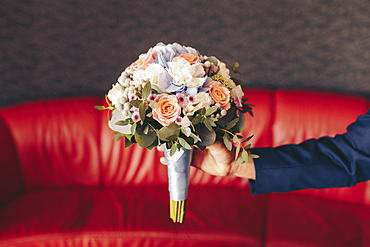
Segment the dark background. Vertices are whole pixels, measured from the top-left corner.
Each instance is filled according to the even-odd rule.
[[[263,0],[225,1],[221,0],[205,1],[156,1],[152,0],[138,1],[96,0],[83,1],[61,0],[38,0],[32,1],[10,0],[0,0],[0,107],[29,100],[78,95],[104,95],[116,81],[122,70],[136,60],[139,54],[143,53],[160,41],[167,43],[175,42],[198,49],[203,54],[216,56],[228,65],[234,61],[239,61],[242,74],[239,78],[243,80],[246,87],[291,88],[318,89],[366,95],[370,96],[370,4],[366,1],[355,0],[347,1],[327,1],[311,0],[289,1]]]

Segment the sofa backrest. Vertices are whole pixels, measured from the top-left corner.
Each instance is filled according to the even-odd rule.
[[[107,111],[97,111],[93,106],[105,104],[103,97],[81,97],[79,98],[45,100],[17,105],[0,110],[0,117],[2,121],[0,125],[1,147],[0,153],[1,161],[5,156],[7,161],[1,164],[0,185],[0,204],[3,191],[12,191],[33,190],[49,188],[75,188],[84,187],[107,188],[126,186],[154,186],[167,184],[167,168],[159,163],[160,153],[155,149],[150,151],[135,145],[125,148],[124,141],[116,141],[112,139],[114,132],[107,126]],[[365,113],[369,105],[367,99],[361,97],[311,91],[247,89],[244,94],[254,106],[254,118],[246,114],[246,125],[243,136],[255,135],[251,142],[254,147],[275,146],[291,143],[298,143],[306,139],[336,134],[345,132],[347,126],[354,121],[358,115]],[[360,203],[370,203],[367,197],[368,183],[363,183],[351,188],[320,190],[308,190],[292,193],[301,193]],[[224,186],[242,188],[248,188],[248,180],[233,177],[225,178],[211,176],[192,168],[190,186]],[[12,181],[6,185],[1,178]]]

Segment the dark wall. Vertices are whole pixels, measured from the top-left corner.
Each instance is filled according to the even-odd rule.
[[[355,0],[347,1],[321,1],[317,0],[283,1],[272,0],[256,1],[252,0],[236,1],[215,0],[211,1],[157,1],[151,0],[137,1],[99,0],[80,1],[64,0],[36,0],[32,1],[10,0],[1,0],[0,5],[0,107],[15,103],[33,99],[79,95],[104,95],[116,80],[122,70],[135,60],[138,56],[160,41],[167,43],[175,42],[196,48],[203,54],[216,56],[228,64],[236,60],[241,64],[242,79],[247,87],[273,87],[308,88],[366,94],[370,95],[370,4],[366,1]]]

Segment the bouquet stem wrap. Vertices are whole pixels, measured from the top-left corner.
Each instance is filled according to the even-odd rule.
[[[175,222],[182,223],[185,218],[186,206],[186,202],[188,195],[190,165],[192,158],[193,153],[193,149],[189,150],[181,147],[180,151],[176,151],[172,157],[170,154],[170,150],[166,148],[166,144],[163,144],[164,152],[165,156],[167,160],[167,164],[169,184],[168,188],[170,193],[170,218]]]

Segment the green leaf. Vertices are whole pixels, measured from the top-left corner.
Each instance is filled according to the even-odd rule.
[[[137,124],[135,123],[133,123],[131,127],[131,133],[135,134],[134,133],[136,132],[136,128]]]
[[[115,132],[113,138],[114,140],[115,138],[118,142],[124,135],[122,133],[116,132]]]
[[[130,120],[128,119],[124,119],[126,120],[123,120],[115,122],[115,125],[124,126],[128,125],[129,123],[130,125]]]
[[[226,130],[228,130],[234,127],[239,120],[239,118],[236,118],[234,119],[226,125]]]
[[[177,142],[173,144],[170,150],[170,156],[173,156],[175,153],[177,149]]]
[[[206,61],[210,61],[211,62],[216,66],[218,66],[218,61],[216,57],[215,56],[211,56],[207,58]]]
[[[241,157],[236,161],[235,165],[237,166],[243,163],[244,163],[243,160],[243,158]]]
[[[146,117],[151,118],[153,114],[152,112],[148,112],[150,113],[146,114]]]
[[[159,94],[165,93],[166,94],[171,94],[156,84],[151,84],[151,88],[157,92]]]
[[[125,137],[125,148],[129,147],[129,146],[133,145],[133,141],[132,143],[130,139],[129,141],[129,139]]]
[[[104,110],[107,109],[103,106],[96,106],[94,107],[98,110]]]
[[[200,123],[200,120],[203,118],[199,115],[197,115],[192,121],[192,125],[196,125]]]
[[[150,146],[146,147],[147,149],[151,150],[155,147],[158,146],[158,138],[155,138],[155,140]]]
[[[158,103],[152,100],[149,102],[149,106],[153,109],[157,106]]]
[[[108,96],[109,95],[105,94],[105,99],[108,105],[111,105],[111,103],[108,98]]]
[[[180,137],[178,140],[179,140],[180,145],[186,149],[191,150],[192,148],[184,139]]]
[[[142,91],[142,96],[145,101],[149,96],[151,92],[151,83],[149,82],[147,82]]]
[[[235,114],[235,109],[234,111],[231,107],[227,112],[227,114],[220,119],[218,120],[218,124],[222,126],[225,126],[234,118]]]
[[[166,141],[173,140],[173,136],[179,136],[181,127],[175,123],[173,123],[166,127],[162,127],[158,132],[159,138],[164,141]]]
[[[193,138],[195,143],[203,141],[199,138],[199,137],[192,132],[189,134],[191,135],[189,136]]]
[[[208,116],[209,116],[215,112],[218,108],[215,106],[208,108],[206,111],[205,115]]]
[[[131,105],[137,107],[135,108],[139,108],[140,104],[144,101],[140,100],[133,100],[129,102]]]
[[[218,119],[217,118],[207,117],[208,119],[214,122],[218,121]]]
[[[206,110],[207,109],[203,108],[200,110],[200,113],[203,117],[206,113]]]
[[[144,127],[143,132],[146,136],[147,135],[149,130],[149,126],[150,127],[147,123]]]
[[[251,144],[249,144],[243,148],[246,150],[249,149],[251,146]]]
[[[197,143],[197,147],[202,151],[204,151],[206,148],[206,146],[198,145]]]
[[[141,125],[137,125],[136,131],[135,134],[135,139],[138,144],[142,147],[147,147],[151,146],[156,139],[157,137],[155,131],[148,131],[148,133],[146,134],[144,134],[144,129],[145,127]]]
[[[243,143],[247,142],[252,138],[253,138],[254,135],[252,135],[250,136],[241,142]]]
[[[234,70],[239,67],[239,63],[237,62],[232,62],[231,64],[232,70]]]
[[[243,114],[240,114],[239,119],[239,121],[238,121],[233,129],[236,133],[238,133],[242,132],[243,128],[244,130],[245,124],[245,118]]]
[[[254,154],[249,154],[249,157],[254,158],[259,158],[261,156]]]
[[[242,154],[241,158],[242,158],[244,162],[248,163],[248,156],[249,156],[247,151],[244,149],[242,150]]]
[[[126,136],[124,137],[131,141],[133,136],[132,134],[123,134]]]
[[[230,135],[226,132],[225,131],[223,140],[226,148],[227,148],[230,152],[232,148],[232,144],[230,139]]]
[[[209,120],[210,119],[205,119],[204,123],[206,127],[207,127],[209,131],[213,131],[212,125],[213,126],[215,126],[216,128],[216,126],[213,121]]]
[[[237,136],[235,134],[233,137],[233,142],[236,144],[239,140]]]
[[[202,141],[197,143],[197,145],[205,146],[209,146],[213,144],[215,142],[216,138],[216,132],[214,131],[210,131],[204,124],[200,124],[199,127],[199,132],[197,129],[197,133],[198,133],[200,138]]]
[[[145,118],[146,109],[146,105],[144,101],[139,105],[139,114],[142,122],[144,122]]]
[[[235,157],[235,159],[237,159],[239,154],[240,149],[240,145],[242,144],[238,143],[236,150]]]

